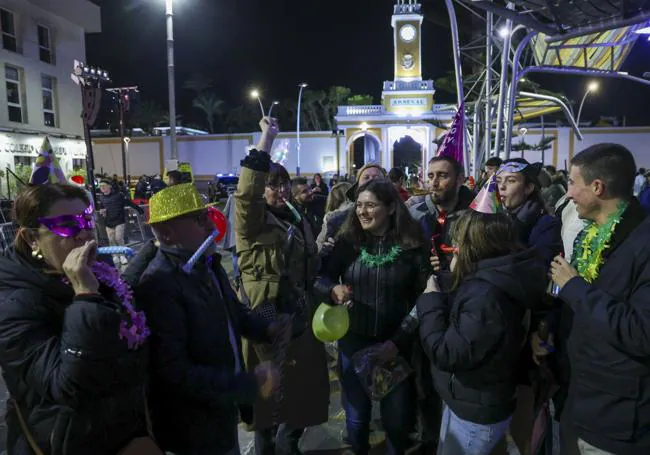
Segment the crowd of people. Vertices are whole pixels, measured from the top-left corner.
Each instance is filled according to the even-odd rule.
[[[171,184],[149,198],[149,222],[154,234],[121,274],[97,251],[94,229],[98,211],[118,244],[127,199],[107,180],[102,182],[101,206],[95,209],[85,189],[64,183],[33,184],[22,191],[13,205],[18,229],[14,245],[0,256],[0,365],[11,397],[7,411],[8,454],[107,455],[124,454],[239,455],[238,423],[255,433],[255,454],[297,455],[305,429],[327,422],[331,396],[326,348],[310,328],[318,304],[344,307],[349,319],[347,331],[337,342],[337,371],[346,423],[345,440],[350,454],[369,454],[373,403],[378,403],[388,454],[486,455],[507,453],[506,439],[512,440],[521,454],[550,453],[550,410],[560,432],[561,455],[647,455],[650,451],[650,310],[650,220],[635,195],[636,164],[630,151],[617,144],[596,144],[573,157],[569,174],[522,159],[489,158],[477,185],[468,185],[461,163],[442,155],[428,162],[425,193],[413,196],[404,189],[405,174],[371,162],[359,169],[356,181],[326,185],[322,178],[294,179],[268,155],[278,131],[277,120],[264,117],[260,142],[244,159],[237,189],[228,207],[235,257],[234,288],[216,249],[214,211],[191,182]],[[367,378],[364,361],[373,365]]]

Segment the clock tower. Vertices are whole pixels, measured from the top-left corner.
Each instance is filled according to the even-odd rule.
[[[403,117],[418,117],[432,112],[434,101],[433,96],[435,92],[432,80],[423,80],[422,69],[421,42],[422,43],[421,31],[423,19],[422,6],[415,0],[397,0],[392,17],[392,25],[394,33],[394,80],[384,82],[384,88],[382,94],[382,100],[384,108],[387,113]]]
[[[423,17],[421,13],[421,5],[414,0],[398,0],[398,2],[394,7],[394,13],[392,17],[392,26],[394,30],[394,75],[395,81],[422,81],[421,56],[421,26],[423,21]]]

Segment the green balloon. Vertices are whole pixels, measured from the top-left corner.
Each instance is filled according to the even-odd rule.
[[[312,329],[314,334],[317,339],[323,342],[333,342],[342,338],[347,332],[349,328],[349,315],[346,307],[339,305],[330,305],[325,303],[321,303],[315,313],[312,322]]]

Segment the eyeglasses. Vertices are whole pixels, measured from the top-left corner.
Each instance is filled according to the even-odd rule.
[[[267,183],[266,187],[267,186],[270,189],[277,192],[289,192],[291,189],[291,184],[287,182],[283,183],[275,184]]]
[[[38,219],[38,222],[44,226],[55,235],[65,238],[75,237],[84,230],[93,230],[95,227],[95,223],[93,217],[92,207],[89,206],[82,214],[72,215],[65,215],[54,217],[42,217]]]

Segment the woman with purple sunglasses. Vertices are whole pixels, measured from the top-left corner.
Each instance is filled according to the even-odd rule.
[[[113,455],[136,441],[145,442],[147,433],[144,393],[146,362],[145,342],[149,332],[143,314],[133,308],[131,291],[115,269],[95,259],[96,249],[92,208],[84,189],[64,184],[45,184],[27,187],[15,200],[14,215],[18,230],[13,246],[0,256],[0,365],[11,397],[7,412],[8,437],[7,446],[9,453],[19,455],[37,453]]]

